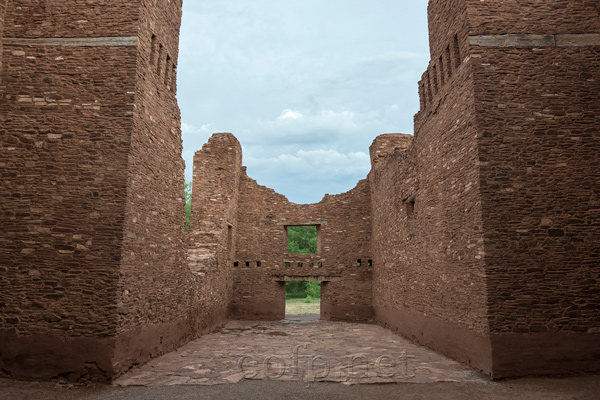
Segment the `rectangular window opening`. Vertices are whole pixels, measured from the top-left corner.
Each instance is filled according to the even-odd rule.
[[[440,76],[441,85],[444,85],[445,83],[445,71],[443,58],[443,54],[439,56]]]
[[[285,293],[286,299],[285,316],[291,315],[295,316],[304,315],[306,316],[311,315],[316,319],[320,315],[321,299],[321,281],[290,281],[286,283]]]
[[[368,266],[371,267],[373,266],[373,260],[369,259],[368,262]]]
[[[250,262],[245,262],[245,266],[248,267],[250,267]]]
[[[156,50],[156,45],[157,39],[155,35],[152,35],[151,40],[151,47],[150,60],[150,64],[153,65],[155,64]]]
[[[314,263],[310,263],[309,266],[311,268],[315,267],[314,266]]]
[[[303,262],[302,264],[301,262],[296,265],[300,268],[303,266]]]
[[[322,268],[323,267],[323,263],[321,262],[318,263],[318,268]]]
[[[262,263],[261,265],[261,261],[257,261],[256,264],[257,267],[261,267]]]
[[[239,262],[234,262],[233,265],[234,267],[238,267],[239,266]]]
[[[162,44],[159,44],[158,58],[157,61],[157,75],[159,76],[159,80],[160,79],[162,71],[161,70],[163,54],[163,48]]]
[[[165,70],[164,83],[166,85],[168,85],[170,81],[170,70],[171,59],[169,55],[167,54],[165,66]]]
[[[357,267],[360,267],[362,265],[362,261],[363,260],[359,259],[357,261]]]
[[[318,230],[316,225],[312,225],[310,226],[286,226],[288,243],[288,253],[293,254],[317,254],[318,247],[317,240],[317,232]]]
[[[453,48],[454,50],[455,63],[454,65],[456,70],[462,63],[460,52],[460,49],[459,44],[458,35],[455,35],[454,38]]]
[[[172,67],[171,78],[171,84],[170,86],[172,91],[175,92],[176,88],[176,67],[173,63]]]
[[[452,75],[451,59],[450,46],[448,45],[445,50],[446,57],[446,61],[448,74],[448,77],[449,79]]]
[[[285,262],[285,266],[286,268],[290,268],[291,267],[291,263],[289,262]]]
[[[429,72],[427,72],[426,77],[426,92],[429,102],[433,101],[433,95],[431,87],[431,81]]]
[[[407,218],[408,220],[412,220],[414,219],[415,207],[415,203],[414,199],[412,199],[406,202],[406,210]]]

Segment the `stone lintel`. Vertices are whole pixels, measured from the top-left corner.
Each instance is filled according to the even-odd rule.
[[[339,276],[290,276],[286,275],[284,276],[279,275],[277,276],[273,276],[273,281],[278,282],[302,281],[338,281],[342,278]]]
[[[600,46],[600,33],[591,33],[589,34],[565,34],[549,35],[519,34],[470,36],[469,39],[471,45],[483,47],[567,47],[590,46]]]
[[[278,226],[307,226],[322,225],[327,224],[327,221],[319,221],[315,222],[307,222],[297,223],[289,222],[277,223]]]
[[[59,46],[82,47],[98,47],[105,46],[109,47],[120,46],[138,46],[138,37],[97,37],[95,38],[3,38],[2,42],[4,46]]]

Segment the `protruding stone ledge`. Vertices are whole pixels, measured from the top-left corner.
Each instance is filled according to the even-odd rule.
[[[480,36],[469,36],[470,45],[484,47],[570,47],[593,46],[600,46],[600,33],[591,33],[589,34],[568,34],[546,35],[522,34],[495,35],[489,36],[484,35]]]
[[[302,281],[337,281],[341,280],[341,276],[326,276],[322,275],[306,276],[299,276],[281,275],[277,275],[272,277],[274,282],[279,282]]]
[[[138,37],[98,37],[96,38],[3,38],[2,42],[4,46],[59,46],[82,47],[99,47],[104,46],[108,47],[123,46],[138,46]]]
[[[322,225],[327,224],[327,221],[319,221],[315,222],[305,222],[299,223],[289,222],[277,223],[278,226],[311,226]]]

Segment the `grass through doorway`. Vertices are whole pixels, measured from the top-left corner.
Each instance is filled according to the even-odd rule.
[[[321,282],[314,281],[308,282],[293,281],[289,282],[286,282],[286,304],[285,315],[297,315],[320,314],[320,302]]]

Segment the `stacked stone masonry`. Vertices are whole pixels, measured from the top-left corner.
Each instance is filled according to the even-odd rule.
[[[176,94],[180,0],[93,2],[80,0],[0,1],[0,372],[16,378],[111,380],[130,369],[222,325],[230,318],[273,320],[285,317],[285,281],[322,280],[322,320],[375,321],[495,378],[600,370],[600,133],[600,3],[593,0],[430,0],[428,9],[431,60],[418,85],[421,107],[414,119],[415,135],[387,134],[377,137],[370,148],[372,171],[349,192],[324,198],[317,204],[295,204],[246,176],[240,143],[231,133],[214,134],[194,158],[192,213],[189,232],[185,231],[181,129]],[[288,226],[316,225],[318,234],[317,254],[289,254],[287,239]]]

